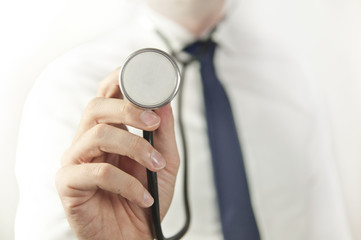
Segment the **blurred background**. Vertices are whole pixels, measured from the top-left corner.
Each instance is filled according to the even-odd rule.
[[[13,224],[19,195],[14,174],[14,164],[16,153],[16,144],[22,108],[28,92],[36,78],[47,65],[58,56],[83,42],[88,41],[128,22],[138,1],[124,0],[64,0],[60,1],[50,0],[13,0],[0,2],[0,144],[0,239],[13,239]],[[335,146],[335,153],[340,161],[338,166],[343,183],[347,188],[347,203],[354,212],[361,212],[361,186],[360,182],[361,156],[361,12],[361,2],[357,0],[314,0],[292,1],[283,0],[261,1],[238,0],[244,2],[252,2],[258,7],[267,9],[271,7],[275,9],[273,17],[277,17],[277,11],[282,11],[285,17],[288,8],[299,8],[299,14],[279,21],[290,21],[290,26],[297,25],[302,33],[300,41],[307,41],[306,53],[314,70],[315,77],[323,90],[323,95],[331,121],[333,134],[337,140]],[[350,214],[350,218],[359,218],[360,214]],[[269,26],[270,32],[276,26]],[[361,219],[353,219],[360,223]]]
[[[16,152],[16,144],[22,108],[28,92],[36,78],[47,65],[58,56],[70,49],[80,44],[112,30],[126,23],[131,16],[132,9],[136,6],[137,1],[117,0],[64,0],[60,1],[50,0],[14,0],[12,1],[0,1],[0,107],[0,212],[0,239],[6,240],[14,238],[14,228],[13,224],[19,195],[14,174],[14,167]]]

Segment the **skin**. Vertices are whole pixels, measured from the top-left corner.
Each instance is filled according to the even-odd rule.
[[[159,185],[161,217],[164,217],[169,207],[173,194],[175,181],[179,165],[179,157],[175,140],[172,110],[169,105],[155,111],[145,111],[135,107],[125,100],[119,99],[121,95],[116,84],[119,68],[108,76],[100,85],[97,98],[93,99],[88,105],[82,116],[76,136],[72,144],[63,155],[61,169],[57,172],[56,181],[57,189],[71,227],[79,239],[152,239],[149,224],[150,215],[146,208],[153,204],[153,200],[146,188],[146,174],[145,167],[158,172],[158,181]],[[124,124],[150,131],[154,131],[154,140],[156,144],[154,148],[145,140],[128,132]],[[153,160],[156,155],[157,163]]]
[[[210,30],[222,19],[224,15],[223,9],[226,0],[147,0],[149,6],[159,13],[176,22],[184,27],[190,31],[195,37],[199,37]]]
[[[172,200],[175,183],[180,161],[175,139],[173,114],[170,104],[154,111],[140,109],[132,105],[127,101],[122,99],[117,80],[118,68],[100,83],[97,96],[88,105],[82,116],[76,135],[71,145],[64,153],[62,159],[62,166],[58,171],[56,177],[56,186],[69,223],[73,231],[79,239],[152,239],[150,224],[150,213],[148,208],[153,204],[153,200],[146,188],[146,168],[158,172],[158,182],[160,202],[160,213],[163,220]],[[172,19],[190,29],[196,36],[209,29],[221,18],[221,11],[224,0],[148,0],[149,4],[162,14],[164,8],[171,7]],[[151,146],[146,140],[127,131],[126,124],[143,130],[154,131],[154,137],[155,147]]]

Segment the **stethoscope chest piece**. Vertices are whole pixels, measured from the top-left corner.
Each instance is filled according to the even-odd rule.
[[[139,107],[149,109],[153,109],[161,107],[169,103],[174,98],[178,91],[180,83],[180,73],[177,65],[173,59],[166,53],[160,50],[151,48],[147,48],[143,49],[140,49],[129,56],[124,63],[119,73],[119,85],[123,94],[130,102]]]
[[[146,109],[155,109],[163,106],[169,103],[176,95],[180,86],[181,77],[180,72],[176,63],[168,54],[160,50],[151,48],[146,48],[137,51],[130,55],[125,61],[119,72],[119,86],[125,98],[138,107]],[[165,238],[162,231],[159,207],[159,199],[157,177],[157,173],[147,169],[147,177],[148,189],[154,200],[151,210],[153,235],[157,240],[180,239],[186,232],[189,226],[190,217],[188,199],[187,197],[185,198],[186,212],[186,222],[183,228],[171,238]],[[154,145],[153,138],[153,132],[143,131],[143,137],[152,145]],[[186,181],[184,185],[185,196],[187,196],[186,186]],[[187,169],[185,165],[184,169]]]

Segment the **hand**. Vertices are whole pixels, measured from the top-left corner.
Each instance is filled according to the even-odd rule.
[[[143,110],[131,105],[127,100],[119,99],[121,95],[117,81],[118,69],[107,77],[100,85],[98,92],[98,97],[91,101],[84,112],[75,138],[72,144],[63,155],[61,168],[58,172],[56,178],[57,189],[61,199],[68,220],[72,229],[79,239],[152,239],[150,224],[150,213],[148,207],[153,204],[153,200],[146,188],[146,168],[158,172],[158,180],[160,203],[160,214],[163,219],[170,205],[173,195],[176,177],[179,166],[179,157],[175,140],[173,114],[169,105],[155,111]],[[154,131],[154,148],[144,139],[128,132],[126,125],[149,131]]]

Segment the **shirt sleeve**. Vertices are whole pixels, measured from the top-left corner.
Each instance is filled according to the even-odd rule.
[[[98,80],[102,79],[107,70],[103,69],[96,74],[89,70],[89,64],[82,59],[74,60],[77,53],[72,53],[61,58],[49,66],[41,75],[28,96],[23,112],[19,138],[16,165],[16,176],[18,181],[20,196],[15,225],[15,235],[17,240],[28,239],[76,239],[71,230],[68,223],[55,187],[55,175],[60,166],[61,155],[70,146],[82,112],[88,101],[95,96]]]

